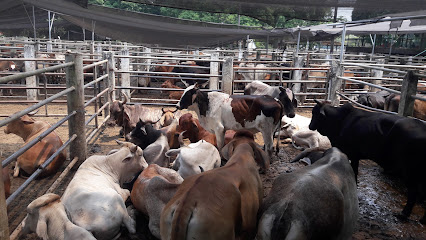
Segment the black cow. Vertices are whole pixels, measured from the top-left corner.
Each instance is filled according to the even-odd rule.
[[[167,136],[160,130],[155,129],[150,123],[146,124],[140,120],[136,125],[136,126],[130,133],[126,135],[126,140],[133,143],[137,145],[144,150],[143,153],[144,157],[148,164],[156,164],[162,167],[168,167],[169,163],[167,158],[165,157],[165,153],[170,149]]]
[[[380,92],[370,93],[364,94],[359,96],[357,102],[363,105],[374,108],[380,109],[384,109],[386,99],[390,94],[390,92],[386,91],[378,91]]]
[[[333,147],[337,147],[345,153],[351,161],[352,168],[357,176],[359,161],[361,159],[370,159],[376,161],[387,172],[402,176],[408,189],[408,198],[407,203],[399,217],[405,219],[410,215],[417,198],[421,192],[420,189],[424,189],[426,180],[424,176],[424,170],[426,166],[426,125],[418,120],[399,116],[380,113],[370,112],[355,108],[348,103],[340,107],[335,107],[323,102],[316,101],[317,105],[312,109],[312,118],[309,128],[315,130],[329,138]],[[420,220],[424,224],[426,221],[426,215]]]

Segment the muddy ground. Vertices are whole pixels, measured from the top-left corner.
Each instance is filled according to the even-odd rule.
[[[418,222],[423,213],[423,209],[417,204],[408,222],[400,222],[395,216],[401,209],[406,200],[405,193],[406,189],[400,181],[386,176],[378,165],[371,161],[365,160],[360,162],[358,192],[360,207],[360,215],[357,230],[353,235],[353,239],[426,239],[426,228]],[[33,200],[44,193],[59,175],[59,173],[54,176],[34,181],[8,208],[9,224],[11,233],[24,218],[26,206]],[[261,174],[265,196],[268,194],[274,179],[280,174],[291,172],[304,166],[299,163],[290,164],[290,160],[300,152],[288,144],[282,144],[278,156],[273,156],[273,162],[266,174]],[[119,138],[119,127],[109,127],[103,129],[88,146],[88,155],[99,154],[105,154],[118,146],[114,140]],[[3,160],[14,152],[23,144],[23,140],[11,134],[7,135],[3,132],[4,126],[0,131],[0,144],[1,160]],[[120,239],[155,239],[150,235],[147,225],[147,219],[141,215],[137,217],[138,231],[135,236],[129,236],[124,230]],[[26,105],[10,104],[3,104],[0,108],[0,114],[11,114],[26,107]],[[75,172],[76,166],[54,192],[61,195]],[[53,105],[49,107],[49,112],[66,113],[66,105]],[[68,139],[68,131],[65,125],[57,130],[62,140]],[[12,181],[12,192],[27,179],[15,178]],[[36,117],[51,122],[57,122],[61,117],[46,118]],[[310,116],[310,112],[306,110],[298,110],[301,115]],[[35,234],[31,234],[25,239],[38,239]],[[11,175],[13,171],[14,162],[8,166]],[[257,143],[262,143],[260,136]],[[42,109],[38,114],[44,114]],[[65,165],[69,164],[68,160]]]

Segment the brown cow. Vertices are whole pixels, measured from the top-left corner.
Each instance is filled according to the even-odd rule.
[[[31,174],[62,146],[62,142],[58,135],[54,132],[51,132],[45,137],[17,158],[13,176],[18,177],[21,169],[27,174]],[[27,114],[9,123],[4,130],[5,134],[13,133],[19,136],[24,140],[26,144],[36,138],[50,127],[49,123],[42,121],[37,121],[29,117],[34,114]],[[64,149],[43,171],[40,175],[41,178],[56,173],[60,166],[62,165],[66,158],[66,153]]]
[[[2,175],[3,173],[2,179],[4,184],[5,198],[7,199],[10,195],[10,190],[11,184],[9,176],[9,172],[8,168],[3,168],[2,171]]]
[[[414,104],[413,117],[424,120],[426,120],[426,101],[415,99]],[[400,95],[395,94],[391,94],[386,98],[385,103],[385,110],[394,112],[398,112],[399,105],[400,101]],[[426,95],[421,95],[422,97],[426,96]]]
[[[199,141],[200,140],[205,140],[205,141],[210,143],[216,147],[217,147],[217,144],[216,135],[204,129],[200,124],[198,119],[193,118],[192,114],[190,113],[186,113],[179,118],[179,126],[181,131],[187,131],[183,133],[184,138],[189,138],[189,139],[191,143],[195,143]]]
[[[161,167],[156,164],[150,164],[138,177],[133,186],[130,197],[132,202],[136,209],[143,213],[145,215],[149,217],[149,228],[152,234],[159,239],[161,238],[160,233],[160,219],[161,213],[164,207],[176,192],[177,189],[183,181],[183,178],[175,171],[171,169]]]
[[[160,227],[161,239],[254,239],[256,233],[257,215],[259,207],[262,203],[263,193],[262,183],[258,172],[257,164],[266,170],[269,166],[269,159],[264,151],[257,147],[254,141],[253,134],[247,131],[239,131],[231,142],[222,149],[222,155],[229,160],[225,166],[188,177],[180,186],[175,195],[165,207],[161,215]]]
[[[169,93],[169,99],[174,99],[179,100],[181,97],[183,93],[183,91],[165,91],[168,95]],[[177,86],[173,84],[170,80],[166,80],[161,86],[163,88],[168,88],[183,89]]]

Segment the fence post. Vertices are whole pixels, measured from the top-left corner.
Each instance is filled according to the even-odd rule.
[[[130,73],[121,73],[121,86],[124,87],[130,87]],[[120,58],[120,70],[125,71],[129,71],[129,65],[130,59],[128,58]],[[121,55],[128,56],[129,56],[129,51],[126,44],[126,46],[121,50]],[[130,97],[130,89],[122,89],[122,92],[128,96]]]
[[[5,193],[4,184],[2,180],[0,182],[0,240],[9,240],[9,228],[8,223],[7,208],[6,204]],[[3,179],[3,172],[0,167],[0,179]]]
[[[383,70],[371,69],[371,76],[374,78],[382,78],[383,76]],[[376,79],[372,80],[372,83],[376,85],[382,85],[382,80],[381,80]],[[378,59],[377,62],[379,64],[384,64],[384,59]],[[371,91],[375,92],[379,89],[372,87],[370,87]],[[368,89],[368,86],[367,87]]]
[[[35,50],[34,45],[26,44],[25,43],[24,50],[24,58],[35,58]],[[37,87],[36,75],[32,75],[34,76],[27,77],[26,80],[26,87]],[[26,90],[27,94],[27,100],[37,100],[37,89],[28,89]],[[36,70],[36,62],[34,61],[25,61],[25,71],[27,71],[27,72]]]
[[[295,68],[302,68],[303,66],[303,57],[296,55],[294,55],[294,61],[293,59],[294,67]],[[292,76],[292,80],[297,81],[303,80],[302,79],[302,70],[293,70]],[[295,94],[300,93],[301,89],[301,83],[294,83],[292,90]],[[299,96],[295,96],[299,103],[301,98]]]
[[[213,61],[219,59],[219,54],[218,52],[214,52],[211,54],[211,58],[212,62],[210,62],[210,74],[213,75],[218,75],[219,73],[219,65],[217,61]],[[209,84],[209,89],[212,90],[218,90],[218,77],[210,77]]]
[[[417,89],[418,80],[418,76],[415,75],[412,70],[408,70],[406,74],[402,83],[400,101],[398,109],[398,115],[403,116],[411,116],[413,115],[414,103],[415,99],[410,96],[412,95],[416,95]]]
[[[233,69],[233,58],[231,57],[226,57],[224,60],[226,61],[223,63],[222,72],[222,88],[223,92],[228,94],[232,95],[233,91],[233,74],[234,76]]]
[[[86,140],[85,121],[84,98],[84,92],[83,85],[84,87],[83,66],[83,58],[82,54],[78,53],[71,53],[66,55],[65,60],[67,62],[74,62],[74,65],[66,68],[66,76],[67,88],[74,86],[75,90],[69,93],[68,92],[67,101],[68,114],[74,111],[76,111],[75,115],[69,119],[69,134],[70,138],[73,134],[77,135],[76,139],[70,143],[70,159],[74,159],[74,157],[78,157],[80,161],[84,161],[86,158]]]
[[[338,106],[340,102],[340,98],[338,96],[336,92],[337,91],[341,89],[342,81],[342,80],[338,77],[343,75],[343,66],[341,66],[340,62],[332,61],[332,63],[330,69],[328,77],[327,75],[328,83],[328,98],[327,100],[331,101],[331,105],[336,106]]]
[[[141,86],[146,87],[150,86],[150,81],[151,81],[150,77],[138,77],[138,86]],[[147,65],[142,65],[140,71],[150,71],[150,68],[152,60],[147,58],[148,59],[142,59],[142,63],[144,63]],[[143,56],[150,57],[151,55],[152,49],[145,46],[143,52],[144,50]]]
[[[96,54],[97,54],[101,55],[96,58],[101,59],[102,59],[102,47],[100,43],[98,43],[96,49]]]
[[[107,66],[108,72],[108,86],[111,98],[109,99],[110,103],[111,104],[116,98],[116,94],[114,90],[115,88],[115,61],[114,56],[112,51],[107,51],[109,52],[105,52],[106,59],[108,60]]]

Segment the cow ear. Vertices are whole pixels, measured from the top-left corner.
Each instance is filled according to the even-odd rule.
[[[314,98],[314,102],[318,104],[322,104],[319,100],[315,99]]]
[[[285,92],[285,89],[281,86],[279,86],[279,90],[282,92]]]
[[[31,124],[35,122],[34,120],[27,115],[23,115],[25,116],[20,117],[20,120],[25,124]]]
[[[234,149],[234,145],[235,141],[232,141],[230,142],[221,149],[222,157],[228,161],[232,155]]]
[[[181,78],[182,83],[187,87],[191,86],[189,84],[189,83],[182,79]]]
[[[248,143],[250,144],[253,150],[255,160],[260,167],[265,170],[266,170],[269,168],[270,160],[268,155],[253,142]]]
[[[298,104],[297,99],[295,98],[293,98],[292,103],[294,108],[296,108]]]
[[[205,88],[209,83],[209,81],[205,81],[205,82],[201,84],[197,83],[200,88]]]
[[[320,110],[320,114],[325,117],[326,115],[325,111],[325,107],[323,106],[321,106]]]
[[[36,234],[43,239],[49,239],[48,235],[47,234],[47,225],[45,217],[40,216],[38,220],[36,230]]]

